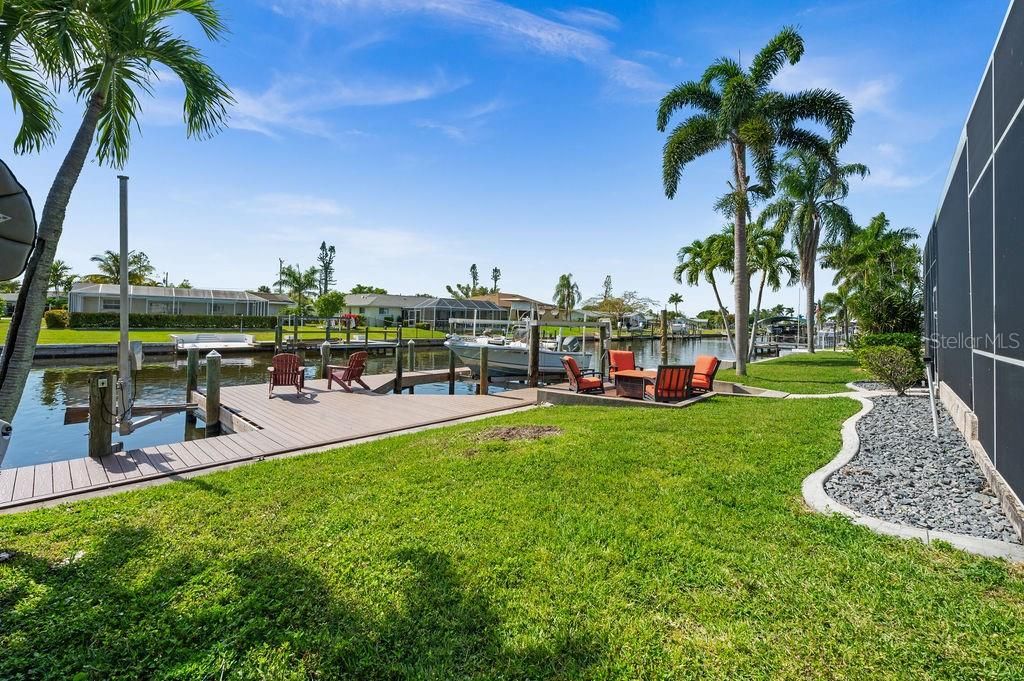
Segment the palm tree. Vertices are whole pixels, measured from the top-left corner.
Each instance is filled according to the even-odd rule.
[[[825,294],[821,302],[821,308],[823,313],[833,319],[838,324],[842,326],[844,342],[849,345],[850,300],[850,294],[849,287],[845,285],[840,285],[836,291],[831,291]]]
[[[308,304],[309,298],[315,296],[319,286],[319,271],[314,266],[304,270],[299,266],[288,265],[281,269],[280,279],[274,284],[283,288],[294,300],[298,309],[304,313]]]
[[[715,276],[717,270],[729,271],[732,266],[732,239],[723,231],[712,235],[703,240],[695,240],[690,245],[682,247],[678,252],[678,264],[673,273],[676,283],[685,283],[690,286],[696,286],[702,278],[711,284],[730,346],[735,354],[736,346],[728,320],[728,314],[722,302]]]
[[[815,271],[823,236],[825,248],[830,248],[848,239],[856,228],[852,215],[842,203],[849,194],[851,177],[864,177],[870,172],[864,164],[857,163],[841,164],[832,152],[827,157],[801,150],[794,150],[786,154],[779,184],[781,197],[767,207],[762,215],[767,219],[775,219],[776,228],[789,232],[799,254],[800,278],[806,292],[808,351],[814,352]]]
[[[582,298],[579,286],[572,279],[572,274],[568,273],[560,276],[554,292],[553,299],[559,309],[565,312],[566,320],[571,312]]]
[[[99,274],[90,276],[93,281],[104,283],[120,284],[120,254],[111,250],[106,250],[103,254],[91,256],[90,260],[98,265]],[[128,260],[128,284],[133,285],[147,285],[151,280],[151,276],[155,270],[146,254],[140,251],[129,251]]]
[[[678,315],[678,308],[679,304],[683,302],[683,298],[677,291],[669,295],[666,302],[673,305],[676,315]]]
[[[68,2],[64,0],[5,0],[0,28],[0,75],[23,115],[14,150],[23,153],[37,150],[54,142],[57,124],[53,97],[41,83],[52,82],[57,88],[73,90],[85,105],[80,125],[55,178],[41,213],[37,240],[27,268],[0,362],[0,419],[12,420],[27,380],[44,309],[50,269],[63,228],[68,203],[95,140],[97,161],[121,168],[129,156],[133,128],[138,126],[139,91],[149,93],[162,65],[184,84],[184,120],[188,137],[207,137],[222,129],[232,97],[223,80],[205,63],[199,50],[174,32],[180,17],[192,17],[209,40],[218,40],[225,30],[212,0],[165,0],[146,2]],[[44,76],[40,79],[33,76],[35,68]],[[11,54],[22,59],[11,62]]]
[[[846,287],[848,294],[849,315],[857,320],[862,330],[869,333],[920,330],[921,293],[920,252],[916,244],[917,235],[914,230],[906,228],[892,229],[885,213],[880,213],[864,228],[858,228],[846,242],[826,249],[823,261],[824,266],[837,270],[833,283]]]
[[[63,260],[56,259],[52,262],[50,267],[49,284],[50,291],[59,291],[63,290],[66,281],[71,274],[71,266]]]
[[[765,228],[762,220],[755,222],[749,236],[749,268],[752,273],[760,272],[761,276],[758,291],[754,322],[755,326],[760,320],[763,294],[766,284],[774,291],[779,291],[783,285],[790,286],[797,281],[799,274],[797,266],[797,254],[784,248],[784,234],[779,231]],[[753,357],[753,343],[748,352],[748,359]]]
[[[785,64],[797,64],[804,52],[803,40],[794,28],[786,26],[754,58],[747,70],[730,57],[719,58],[706,69],[701,80],[682,83],[665,95],[660,104],[657,120],[658,130],[664,132],[674,114],[684,108],[697,111],[674,128],[666,141],[663,152],[663,180],[666,196],[671,199],[676,195],[682,171],[693,160],[726,146],[730,149],[731,192],[728,202],[734,223],[734,288],[736,307],[737,374],[745,375],[748,340],[749,276],[747,265],[747,219],[750,209],[750,195],[765,197],[773,195],[777,147],[818,151],[825,156],[831,147],[841,146],[849,136],[854,122],[852,108],[847,100],[833,90],[815,89],[788,94],[772,90],[768,86]],[[824,127],[830,134],[830,140],[798,124],[808,121]],[[753,164],[758,184],[750,184],[748,165],[748,150]]]

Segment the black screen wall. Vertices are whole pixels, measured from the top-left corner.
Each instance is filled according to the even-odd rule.
[[[1019,497],[1024,497],[1024,302],[1024,116],[1024,0],[1012,0],[1005,22],[979,85],[977,97],[969,113],[948,183],[925,248],[925,325],[939,377],[976,413],[979,423],[979,439],[997,468]]]

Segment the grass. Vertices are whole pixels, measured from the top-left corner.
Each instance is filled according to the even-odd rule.
[[[115,329],[47,329],[44,325],[39,334],[38,344],[92,344],[117,343],[119,339],[119,331]],[[171,341],[170,334],[184,334],[206,332],[238,333],[238,329],[155,329],[132,329],[129,334],[131,340],[150,342],[167,343]],[[443,333],[413,328],[404,328],[403,339],[433,338],[444,338]],[[321,327],[299,326],[299,332],[302,339],[323,339],[325,330]],[[273,341],[275,336],[274,330],[246,331],[254,336],[254,340]],[[385,329],[375,327],[370,330],[370,339],[383,339]],[[2,319],[0,323],[0,339],[5,338],[10,323],[9,319]],[[387,340],[395,339],[395,329],[387,329]],[[332,339],[344,338],[344,334],[333,329]],[[293,334],[293,327],[289,326],[285,328],[285,336]],[[361,328],[358,333],[363,334]]]
[[[794,353],[775,359],[747,364],[748,376],[738,377],[733,369],[719,371],[716,378],[723,381],[736,382],[751,386],[801,394],[821,394],[849,392],[846,383],[870,378],[859,366],[854,354],[850,352],[820,351],[813,353]]]
[[[845,398],[777,401],[716,398],[684,410],[548,408],[298,458],[272,461],[185,481],[52,509],[0,517],[0,549],[14,552],[14,559],[0,565],[0,678],[721,678],[1022,678],[1024,674],[1024,577],[1009,565],[936,546],[878,536],[843,519],[809,513],[799,499],[800,480],[839,451],[839,426],[858,406]],[[481,434],[495,425],[543,425],[561,427],[563,433],[532,442],[483,440]]]

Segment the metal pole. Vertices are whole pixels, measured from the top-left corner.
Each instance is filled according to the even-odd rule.
[[[118,353],[118,389],[120,422],[119,431],[123,434],[131,433],[131,420],[132,386],[131,363],[129,352],[129,314],[130,310],[129,289],[128,205],[128,176],[119,175],[119,227],[120,255],[119,270],[120,289],[119,312],[120,323]]]

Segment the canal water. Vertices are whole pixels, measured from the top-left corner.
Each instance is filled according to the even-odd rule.
[[[113,359],[89,360],[41,360],[32,368],[14,423],[14,434],[0,469],[76,458],[87,454],[87,423],[64,425],[65,407],[88,405],[89,379],[94,372],[115,370]],[[144,367],[136,376],[137,402],[142,403],[177,403],[185,401],[186,356],[147,358]],[[198,427],[190,425],[180,412],[122,438],[115,434],[115,441],[120,438],[128,449],[201,438],[206,435],[200,420]],[[265,382],[271,353],[225,354],[222,360],[222,385],[239,385]],[[726,360],[733,357],[726,340],[710,339],[670,342],[669,363],[691,364],[698,354],[713,354]],[[631,349],[637,353],[637,364],[652,369],[660,363],[658,342],[634,341],[614,344],[616,348]],[[448,351],[443,348],[423,348],[416,351],[416,369],[448,369]],[[368,358],[367,374],[390,373],[394,371],[395,357],[381,355]],[[418,394],[447,394],[447,383],[415,387]],[[314,378],[319,361],[319,353],[306,352],[307,377]],[[457,385],[457,394],[473,394],[477,384],[461,380]],[[204,379],[204,368],[200,366],[200,385]],[[501,391],[500,386],[492,386],[492,391]]]

